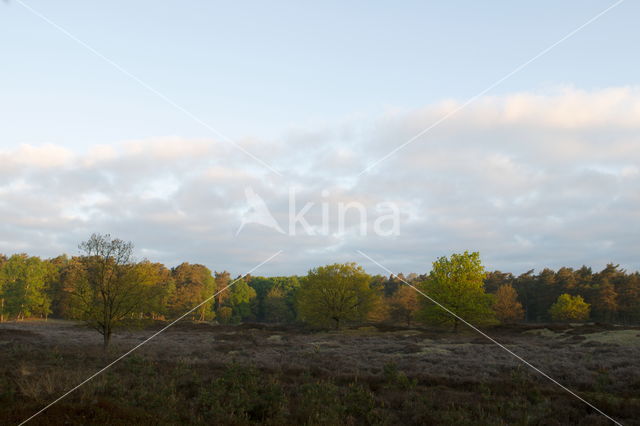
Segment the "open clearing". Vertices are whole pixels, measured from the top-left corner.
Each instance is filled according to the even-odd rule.
[[[455,334],[435,330],[374,326],[351,328],[338,332],[313,332],[291,326],[255,324],[223,326],[200,323],[179,323],[34,420],[32,424],[145,424],[208,423],[333,424],[338,421],[349,424],[441,423],[476,424],[610,424],[609,421],[484,338],[470,332]],[[640,328],[601,326],[523,325],[498,327],[486,331],[500,342],[624,424],[640,424]],[[17,424],[147,337],[161,325],[117,333],[108,359],[101,354],[101,336],[79,323],[54,320],[0,323],[0,418],[7,424]]]

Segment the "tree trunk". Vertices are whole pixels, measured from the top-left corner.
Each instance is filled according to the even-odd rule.
[[[459,322],[457,318],[454,318],[454,333],[457,333],[458,331],[458,322]]]
[[[336,330],[339,330],[340,328],[340,319],[336,317],[334,317],[334,319],[336,322]]]
[[[103,349],[106,354],[107,351],[110,343],[111,337],[111,330],[109,329],[105,329],[103,335]]]

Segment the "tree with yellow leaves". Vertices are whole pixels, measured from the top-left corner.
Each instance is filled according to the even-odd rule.
[[[581,296],[572,296],[566,293],[559,296],[556,302],[552,306],[549,311],[551,316],[554,321],[586,321],[589,317],[591,308],[589,302],[587,304]]]
[[[524,319],[524,311],[521,303],[517,299],[517,291],[510,285],[503,285],[498,288],[493,303],[493,308],[499,321],[503,323],[511,323]]]

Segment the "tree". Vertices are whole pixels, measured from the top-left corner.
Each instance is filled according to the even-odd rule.
[[[291,322],[295,319],[295,312],[292,306],[290,298],[283,288],[279,286],[273,286],[264,299],[264,309],[265,315],[264,319],[268,322],[282,323]]]
[[[524,319],[524,311],[521,303],[517,299],[517,291],[510,285],[501,285],[496,292],[494,301],[493,308],[499,321],[503,323],[508,323],[518,321]]]
[[[36,257],[30,257],[25,254],[18,254],[10,257],[4,264],[0,272],[0,282],[2,282],[2,298],[4,302],[2,308],[2,313],[20,319],[34,315],[47,316],[50,312],[50,300],[45,291],[45,285],[47,274],[47,270],[42,260]]]
[[[145,286],[141,284],[143,280],[132,261],[133,244],[119,239],[112,239],[110,235],[93,234],[87,241],[80,243],[79,248],[85,254],[81,259],[84,266],[83,270],[77,278],[71,291],[76,313],[85,321],[102,335],[104,350],[108,348],[114,328],[120,324],[127,316],[134,312],[140,312],[146,302],[147,292]]]
[[[215,308],[217,309],[222,306],[223,302],[230,294],[226,291],[221,291],[229,286],[231,282],[231,277],[229,272],[224,271],[222,272],[215,272],[215,282],[216,288],[218,292],[215,299]]]
[[[420,307],[419,299],[420,295],[415,289],[405,284],[403,284],[389,300],[389,305],[390,315],[393,320],[404,322],[409,328],[413,320]]]
[[[599,314],[600,318],[606,322],[612,322],[618,309],[618,302],[617,304],[618,294],[614,286],[606,277],[600,284],[597,294],[596,300],[594,302],[594,308],[596,308]]]
[[[628,275],[624,281],[620,285],[618,301],[618,316],[625,322],[640,322],[640,272],[635,272],[635,273]]]
[[[212,271],[203,265],[197,264],[190,264],[185,262],[172,270],[173,279],[175,280],[175,291],[170,303],[172,314],[177,315],[182,314],[205,300],[212,297],[216,291],[216,281],[212,275]],[[215,315],[213,308],[214,302],[213,298],[198,308],[192,315],[192,319],[198,319],[202,321],[213,319]]]
[[[54,258],[45,260],[44,264],[46,271],[45,290],[50,301],[51,305],[51,314],[57,317],[62,317],[61,310],[63,303],[64,296],[63,287],[63,276],[65,270],[69,264],[70,260],[67,255],[62,255]]]
[[[218,309],[217,314],[218,319],[224,324],[226,324],[230,322],[232,317],[232,308],[231,308],[227,306],[223,306]]]
[[[243,320],[251,316],[252,312],[251,313],[250,303],[256,296],[256,291],[248,285],[244,278],[238,277],[228,291],[229,295],[223,303],[223,307],[228,307],[232,309],[230,321],[235,323],[239,323]]]
[[[478,252],[470,253],[466,251],[462,254],[452,254],[450,258],[442,257],[433,263],[433,268],[427,280],[421,287],[427,295],[463,319],[473,324],[490,324],[495,322],[495,314],[491,308],[492,300],[491,295],[486,294],[483,283],[485,272]],[[452,324],[454,332],[457,332],[460,320],[455,316],[430,301],[426,300],[420,316],[426,321],[441,324]]]
[[[53,299],[54,303],[53,305],[54,315],[62,318],[71,319],[83,319],[83,307],[76,298],[75,293],[76,288],[81,288],[87,286],[87,274],[84,257],[74,256],[69,261],[61,270],[57,292]]]
[[[141,307],[142,311],[139,313],[141,317],[149,316],[153,319],[160,319],[165,317],[168,312],[167,308],[169,300],[172,298],[175,292],[175,283],[170,270],[160,263],[155,263],[145,260],[135,265],[135,270],[140,279],[140,284],[144,287],[146,295],[144,304]]]
[[[573,294],[577,291],[578,281],[576,278],[576,272],[571,268],[565,267],[561,267],[556,273],[556,282],[559,288],[563,289],[566,292]]]
[[[504,273],[500,271],[494,271],[492,272],[488,272],[484,280],[484,286],[486,291],[490,293],[496,293],[499,288],[504,285],[510,285],[514,282],[515,278],[512,273]]]
[[[280,277],[253,277],[246,282],[256,291],[256,298],[252,300],[252,314],[257,321],[278,322],[290,322],[295,318],[294,297],[294,293],[300,285],[297,276],[282,276]]]
[[[4,313],[5,301],[3,293],[3,286],[4,284],[2,279],[0,277],[0,322],[4,322]],[[3,265],[7,262],[8,258],[4,254],[0,254],[0,271],[2,271]]]
[[[514,286],[522,302],[525,313],[525,321],[532,321],[538,318],[539,306],[538,299],[536,295],[537,285],[538,280],[536,278],[534,274],[534,270],[530,270],[518,276],[514,281]]]
[[[590,310],[590,305],[583,300],[582,296],[572,296],[566,293],[559,296],[556,302],[551,307],[549,311],[551,318],[555,321],[585,321],[589,318]]]
[[[557,281],[555,272],[549,268],[544,268],[538,275],[536,281],[537,286],[535,295],[541,309],[538,312],[538,320],[548,320],[548,307],[552,305],[559,295],[563,293],[563,290]]]
[[[297,293],[296,302],[300,318],[304,321],[316,326],[325,327],[332,325],[338,330],[345,321],[360,321],[364,319],[375,304],[379,296],[379,291],[371,288],[371,277],[359,266],[354,263],[328,265],[312,269],[303,280]]]

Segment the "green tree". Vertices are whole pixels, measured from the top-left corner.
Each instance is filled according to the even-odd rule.
[[[371,287],[371,277],[359,266],[354,263],[325,265],[311,270],[303,280],[300,287],[296,294],[296,303],[299,315],[302,320],[316,326],[326,327],[332,325],[338,330],[345,321],[360,321],[365,319],[380,297],[380,291]]]
[[[493,308],[499,321],[503,323],[509,323],[522,320],[524,317],[524,311],[521,303],[517,299],[517,291],[510,285],[502,285],[497,289],[494,300]]]
[[[42,260],[36,257],[30,257],[25,254],[18,254],[10,257],[4,264],[0,272],[0,282],[2,282],[2,299],[4,299],[3,314],[20,319],[36,315],[46,317],[50,312],[50,300],[45,290],[45,286],[47,275],[47,269]]]
[[[559,296],[556,302],[551,307],[549,311],[551,318],[555,321],[585,321],[589,318],[590,310],[590,305],[583,300],[582,296],[572,296],[566,293]]]
[[[104,350],[108,348],[114,328],[132,313],[140,312],[146,302],[147,290],[142,283],[143,278],[136,269],[132,259],[133,244],[119,239],[112,239],[110,235],[93,234],[87,241],[80,243],[79,248],[84,254],[81,260],[84,267],[73,283],[70,291],[73,296],[74,312],[102,335]]]
[[[295,311],[292,309],[292,305],[287,294],[283,288],[279,286],[274,286],[268,292],[264,300],[264,307],[265,315],[264,319],[268,322],[283,323],[292,322],[295,318]]]
[[[256,297],[252,302],[252,314],[258,321],[277,322],[287,322],[292,321],[295,317],[294,294],[299,286],[299,282],[296,276],[283,276],[279,277],[253,277],[247,281],[250,286],[256,290]]]
[[[485,272],[478,252],[470,253],[466,251],[462,254],[452,254],[450,258],[442,257],[433,263],[433,268],[427,280],[421,286],[424,292],[433,299],[469,323],[481,325],[495,323],[495,314],[491,308],[492,302],[492,296],[485,293],[484,284]],[[460,320],[456,317],[432,302],[425,300],[421,315],[425,321],[440,324],[449,324],[453,326],[453,330],[457,332]]]
[[[256,296],[256,292],[253,288],[249,286],[245,280],[239,277],[231,287],[227,290],[229,294],[228,298],[223,303],[223,307],[226,306],[232,309],[231,322],[238,323],[252,315],[251,306],[251,302]]]
[[[3,291],[4,285],[4,281],[0,275],[0,322],[3,322],[5,319],[5,300]],[[5,254],[0,254],[0,274],[2,270],[5,263],[6,263],[8,259]]]

